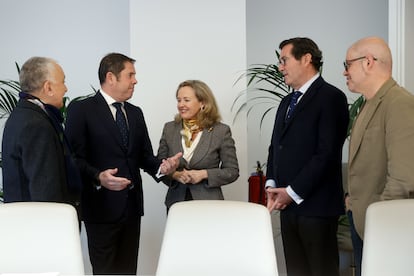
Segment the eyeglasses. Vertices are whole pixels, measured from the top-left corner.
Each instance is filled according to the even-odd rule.
[[[278,63],[277,64],[278,67],[282,65],[285,66],[286,65],[286,61],[290,58],[288,57],[281,57]]]
[[[348,60],[345,60],[343,63],[345,70],[346,71],[348,71],[349,68],[353,62],[364,59],[364,58],[368,58],[365,56],[361,56],[363,57],[360,57]],[[373,60],[377,61],[376,60],[378,59],[374,57],[373,56]]]

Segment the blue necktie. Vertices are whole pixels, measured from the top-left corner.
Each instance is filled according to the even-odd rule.
[[[125,115],[122,110],[122,103],[118,102],[116,102],[112,104],[116,109],[116,123],[120,131],[121,136],[123,144],[126,150],[127,147],[128,148],[129,133],[126,119]]]
[[[294,110],[296,107],[298,99],[302,94],[300,91],[295,91],[292,96],[290,102],[286,118],[286,120],[290,119],[291,115],[292,115]]]

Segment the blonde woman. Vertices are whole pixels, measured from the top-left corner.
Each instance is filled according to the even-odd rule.
[[[230,127],[220,122],[221,118],[212,90],[203,82],[198,80],[188,80],[180,83],[176,91],[177,107],[178,113],[173,121],[166,123],[164,127],[158,151],[158,158],[163,159],[169,156],[174,152],[184,152],[176,171],[162,180],[169,188],[166,196],[165,203],[168,209],[176,202],[188,200],[213,199],[224,199],[221,186],[234,182],[239,176],[238,163],[234,141],[232,137]]]

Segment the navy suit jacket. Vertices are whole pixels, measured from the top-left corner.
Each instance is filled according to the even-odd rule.
[[[141,109],[127,102],[124,106],[127,116],[129,131],[129,145],[127,150],[123,150],[121,136],[109,107],[99,91],[95,96],[87,98],[81,101],[73,101],[68,108],[66,127],[66,133],[75,153],[82,177],[83,183],[82,202],[82,216],[85,221],[92,223],[112,223],[127,217],[137,217],[143,215],[143,200],[142,179],[140,173],[140,167],[153,176],[157,173],[161,161],[154,156],[152,147],[144,117]],[[131,180],[134,188],[121,191],[110,191],[103,187],[96,189],[97,181],[97,176],[101,171],[113,168],[118,168],[117,176],[125,177]]]
[[[310,216],[336,216],[344,213],[342,177],[341,167],[342,159],[342,149],[346,136],[349,117],[346,97],[342,91],[324,81],[322,77],[318,77],[312,84],[299,101],[290,119],[285,121],[286,114],[292,94],[286,96],[280,103],[276,116],[268,158],[266,178],[275,180],[277,187],[285,187],[289,185],[304,201],[298,205],[294,202],[287,207],[284,211],[293,212],[299,215]]]

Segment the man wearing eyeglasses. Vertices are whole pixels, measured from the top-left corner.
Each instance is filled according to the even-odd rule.
[[[324,80],[319,73],[322,63],[322,54],[315,42],[308,38],[297,37],[283,41],[279,46],[281,50],[278,68],[283,74],[285,83],[295,90],[281,101],[276,115],[271,143],[269,150],[266,184],[269,210],[280,210],[281,229],[287,272],[289,276],[317,275],[322,276],[339,276],[339,257],[337,239],[338,216],[344,213],[342,179],[342,149],[346,136],[349,117],[346,97],[344,93]]]
[[[392,76],[392,58],[390,49],[384,40],[378,37],[367,37],[356,42],[347,50],[344,74],[349,90],[364,95],[365,101],[352,128],[349,150],[348,175],[348,195],[345,200],[351,224],[351,230],[355,254],[356,274],[360,275],[366,209],[371,203],[384,200],[414,197],[414,96],[396,83]]]

